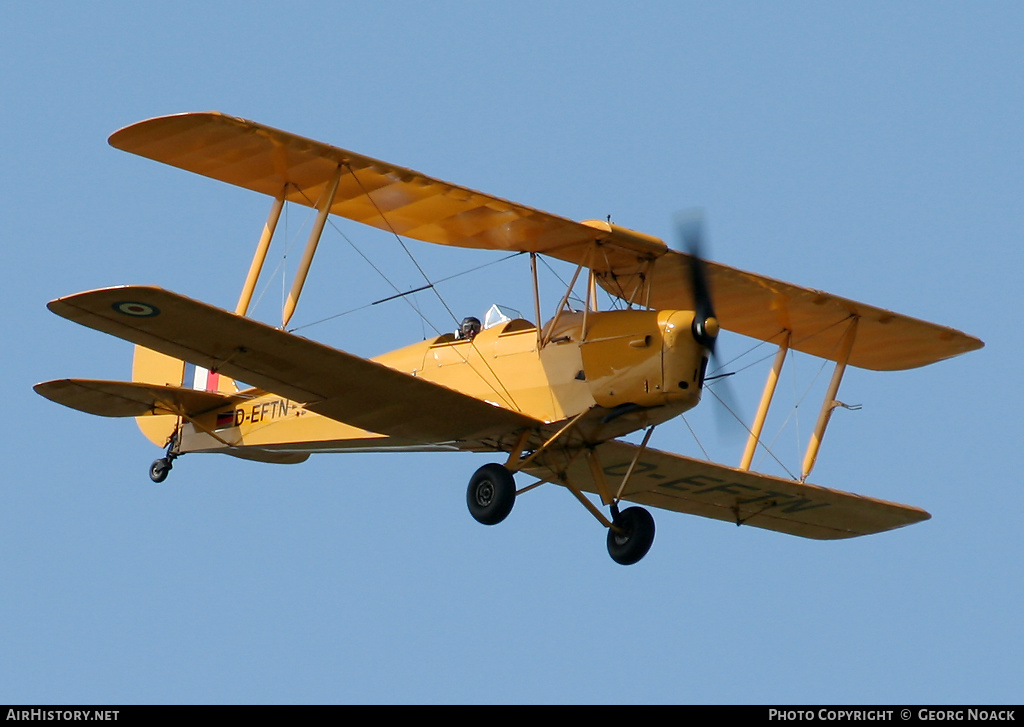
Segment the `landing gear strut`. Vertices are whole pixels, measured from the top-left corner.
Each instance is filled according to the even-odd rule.
[[[515,502],[516,490],[512,473],[502,465],[493,463],[480,467],[471,478],[467,491],[467,505],[472,516],[479,522],[486,525],[494,525],[503,521],[511,511]]]

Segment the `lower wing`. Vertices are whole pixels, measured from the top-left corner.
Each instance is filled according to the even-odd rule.
[[[538,420],[371,361],[156,287],[126,286],[90,291],[51,301],[47,306],[58,315],[159,352],[219,372],[262,389],[305,404],[306,409],[365,430],[423,443],[463,441],[477,442],[518,430],[542,426]]]
[[[594,448],[608,492],[614,496],[633,462],[632,472],[621,495],[622,499],[665,509],[816,539],[839,539],[882,532],[929,519],[930,515],[921,509],[763,474],[746,471],[670,453],[648,449],[641,452],[638,446],[619,441],[608,441]],[[549,457],[533,464],[526,470],[535,476],[598,494],[602,484],[595,481],[594,470],[583,457],[576,457],[567,466]]]

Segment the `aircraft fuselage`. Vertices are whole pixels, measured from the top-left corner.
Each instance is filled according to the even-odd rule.
[[[449,333],[375,357],[376,362],[551,424],[586,413],[578,428],[589,441],[603,441],[664,421],[698,405],[708,353],[691,335],[692,311],[627,310],[583,313],[564,313],[542,328],[541,336],[533,324],[518,318],[481,331],[473,339],[459,339]],[[208,414],[183,427],[181,451],[224,450],[226,441],[233,445],[289,451],[371,450],[428,450],[440,447],[387,437],[346,425],[304,410],[303,402],[293,402],[276,395],[258,393],[251,401]],[[509,444],[495,442],[495,450]]]

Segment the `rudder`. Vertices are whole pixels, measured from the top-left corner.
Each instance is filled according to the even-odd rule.
[[[238,388],[233,379],[141,346],[136,344],[134,351],[132,378],[134,382],[180,387],[231,394],[237,393]],[[161,447],[166,446],[178,425],[178,417],[171,415],[158,415],[154,416],[136,417],[136,422],[142,432],[151,442]]]

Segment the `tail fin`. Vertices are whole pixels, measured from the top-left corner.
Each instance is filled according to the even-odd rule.
[[[182,386],[193,389],[233,394],[239,390],[233,379],[141,346],[135,345],[132,378],[134,382],[154,384],[165,386]],[[158,446],[164,447],[178,426],[178,417],[171,415],[152,416],[136,417],[136,421],[143,434],[152,442]]]
[[[182,386],[185,362],[137,345],[134,350],[132,380],[137,382],[176,386]],[[179,417],[170,415],[136,417],[136,422],[142,432],[151,442],[161,447],[166,446],[171,436],[176,430]]]

